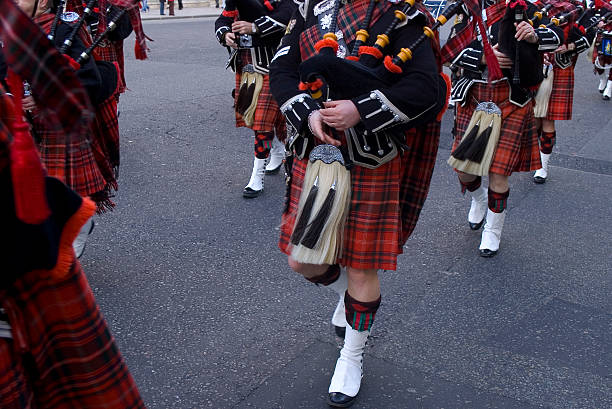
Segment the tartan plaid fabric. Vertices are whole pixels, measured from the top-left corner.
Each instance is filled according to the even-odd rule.
[[[95,49],[95,58],[96,60],[112,62],[118,64],[120,79],[120,83],[118,92],[121,93],[125,92],[126,88],[124,69],[124,60],[123,41],[110,41],[106,40],[101,42],[100,46]]]
[[[368,8],[368,1],[356,1],[349,2],[339,10],[337,19],[338,29],[342,31],[345,43],[350,44],[355,38],[355,34],[359,28]],[[314,47],[318,41],[322,39],[323,33],[321,33],[317,23],[302,32],[299,41],[302,60],[306,60],[317,52]],[[373,12],[370,26],[374,25],[382,14],[391,7],[391,3],[386,1],[378,1]]]
[[[282,141],[285,137],[286,130],[285,123],[285,119],[280,110],[270,90],[269,81],[269,75],[264,75],[262,88],[259,94],[254,116],[254,120],[253,125],[249,128],[257,132],[276,132],[277,137]],[[251,55],[248,50],[240,50],[240,58],[243,66],[252,62]],[[236,127],[247,127],[240,114],[236,113]],[[238,95],[238,91],[240,87],[240,81],[241,73],[236,73],[236,98]]]
[[[368,169],[357,165],[351,169],[352,192],[349,213],[344,232],[342,255],[338,262],[342,265],[360,269],[373,269],[396,270],[397,256],[403,252],[403,246],[413,231],[428,193],[439,141],[439,123],[431,123],[421,129],[413,129],[406,133],[407,143],[410,149],[389,162],[376,169]],[[292,233],[308,159],[300,160],[295,159],[293,164],[292,181],[288,210],[282,215],[281,232],[278,246],[286,255],[291,253],[290,237]]]
[[[100,106],[96,111],[95,121],[90,124],[91,140],[67,140],[63,132],[52,127],[48,117],[44,112],[38,113],[33,117],[33,132],[37,141],[43,164],[50,176],[58,178],[82,196],[90,196],[97,202],[99,211],[101,212],[114,206],[110,198],[112,189],[116,188],[116,180],[107,156],[104,140],[106,132],[113,128],[106,125],[112,122],[108,119],[110,112],[100,112]],[[38,17],[36,21],[44,31],[48,33],[53,19],[53,15],[48,14]],[[81,39],[88,41],[88,37],[84,29],[79,33]]]
[[[345,302],[345,314],[347,322],[354,330],[361,332],[370,330],[374,322],[376,313],[380,306],[381,302],[381,297],[379,296],[377,300],[366,302],[360,301],[350,296],[347,289],[345,293],[344,304]]]
[[[125,92],[126,88],[125,72],[124,67],[124,41],[115,41],[104,40],[100,44],[94,51],[94,59],[104,61],[119,63],[119,70],[121,81],[119,89],[119,93]],[[143,31],[139,8],[137,7],[131,7],[127,12],[137,37],[135,42],[141,43],[144,50],[147,51],[146,40]],[[76,12],[80,15],[83,13],[84,7],[82,2],[77,0],[69,0],[67,3],[67,10]],[[107,18],[106,14],[101,14],[99,30],[104,30]],[[100,12],[102,13],[107,9],[100,4]],[[114,0],[109,3],[120,5]],[[109,5],[107,0],[104,4]]]
[[[535,128],[535,120],[533,112],[533,99],[522,108],[509,102],[509,86],[506,80],[490,84],[477,83],[473,85],[468,94],[466,104],[457,106],[456,127],[456,136],[452,150],[456,148],[463,137],[478,102],[491,101],[497,104],[502,109],[502,126],[498,145],[489,172],[508,176],[515,172],[525,172],[541,168],[537,132]]]
[[[147,37],[144,33],[140,12],[139,2],[130,0],[99,0],[98,2],[100,13],[100,22],[99,29],[104,30],[106,26],[108,18],[105,13],[110,4],[126,9],[135,35],[136,41],[135,50],[139,50],[142,55],[136,52],[136,59],[146,59],[146,51],[149,50],[146,44]],[[79,0],[68,0],[66,6],[66,10],[77,12],[80,16],[84,10],[83,1]],[[123,41],[116,43],[117,51],[121,46],[120,50],[121,56],[116,57],[120,59],[106,59],[102,57],[104,61],[119,62],[121,69],[122,79],[125,85],[125,80],[123,77]]]
[[[546,0],[545,3],[548,4],[552,4],[553,6],[548,13],[549,16],[559,16],[564,13],[572,11],[576,9],[576,6],[570,2],[561,0]],[[575,17],[571,20],[575,20]]]
[[[436,122],[406,132],[406,144],[411,148],[389,162],[375,169],[369,169],[355,165],[351,170],[351,202],[343,236],[342,256],[337,261],[342,265],[359,269],[375,269],[396,270],[397,256],[403,252],[403,246],[413,231],[428,192],[439,142],[440,123]],[[307,159],[301,160],[294,159],[290,195],[288,199],[288,207],[282,218],[279,247],[286,255],[291,253],[290,239],[294,225],[307,164]],[[354,38],[360,22],[365,15],[368,5],[367,1],[348,2],[339,12],[338,21],[346,42],[350,43]],[[317,27],[310,27],[300,34],[300,47],[302,60],[314,55],[314,44],[322,38]],[[388,2],[379,2],[375,7],[372,24],[376,22],[380,16],[392,6]]]
[[[27,16],[11,0],[1,0],[2,8],[0,14],[0,39],[5,43],[4,52],[9,68],[22,78],[30,83],[32,90],[40,104],[40,115],[46,118],[47,125],[56,132],[61,133],[66,141],[86,141],[88,128],[94,114],[87,95],[69,64],[57,51],[37,25]]]
[[[109,164],[113,171],[112,177],[104,176],[108,183],[113,184],[113,188],[117,190],[115,177],[117,177],[120,163],[120,138],[117,113],[117,98],[111,96],[97,108],[95,120],[93,124],[93,129],[96,136],[95,140],[99,141],[105,155],[105,159]]]
[[[554,64],[553,73],[554,71],[552,90],[549,100],[548,111],[545,119],[550,120],[571,120],[572,116],[574,83],[574,68],[573,66],[563,69]]]
[[[93,408],[125,409],[132,408],[145,408],[144,403],[101,314],[79,263],[74,259],[68,273],[60,277],[45,275],[46,271],[34,271],[26,274],[17,280],[11,290],[0,295],[0,303],[9,316],[13,340],[0,339],[0,406],[4,409],[36,407],[54,409]]]

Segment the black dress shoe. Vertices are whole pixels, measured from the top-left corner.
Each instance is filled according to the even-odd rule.
[[[246,198],[253,198],[257,197],[261,194],[263,193],[263,189],[261,190],[254,190],[249,187],[246,187],[243,191],[243,197]]]
[[[480,256],[486,258],[490,258],[496,255],[498,251],[494,251],[489,249],[481,249],[480,252]]]
[[[281,168],[283,164],[282,161],[277,168],[269,170],[265,170],[265,174],[268,175],[273,174],[277,174]]]
[[[546,182],[546,178],[543,178],[539,176],[534,176],[534,183],[539,184],[544,184]]]
[[[346,331],[346,327],[334,326],[335,332],[338,337],[344,339],[345,337]]]
[[[485,217],[484,216],[480,223],[476,223],[468,222],[471,230],[479,230],[482,226],[485,221]]]
[[[328,405],[332,407],[344,408],[349,407],[354,403],[356,397],[351,397],[339,392],[333,392],[328,394]]]

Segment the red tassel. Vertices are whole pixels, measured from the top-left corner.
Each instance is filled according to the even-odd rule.
[[[361,46],[358,53],[359,55],[366,54],[371,55],[378,59],[382,58],[382,53],[378,48],[369,46]]]
[[[272,5],[269,1],[270,0],[265,0],[264,3],[265,7],[270,11],[273,11],[274,9],[274,7]]]
[[[135,42],[135,50],[134,48],[135,54],[135,58],[139,60],[143,60],[147,59],[146,46],[147,45],[143,46],[137,39]]]
[[[331,39],[322,39],[317,42],[314,47],[317,52],[320,52],[321,49],[329,47],[333,49],[334,53],[337,53],[338,47],[338,43],[335,41]]]
[[[477,24],[481,33],[486,33],[481,36],[482,40],[486,63],[489,71],[489,75],[488,78],[489,82],[497,80],[503,77],[499,63],[490,44],[488,40],[487,32],[481,18],[477,18]]]
[[[49,217],[50,213],[46,200],[44,174],[38,153],[33,140],[29,132],[29,126],[23,119],[21,97],[23,93],[23,84],[20,78],[11,71],[8,76],[9,86],[13,95],[13,107],[16,120],[10,125],[13,136],[13,142],[10,147],[11,171],[15,203],[16,216],[23,222],[29,224],[40,224]]]
[[[99,13],[100,9],[98,7],[94,7],[93,10],[95,13]]]
[[[397,74],[401,74],[403,70],[402,69],[402,68],[394,63],[391,56],[387,55],[384,60],[384,65],[387,70],[393,73]]]
[[[81,67],[79,63],[67,54],[63,54],[62,56],[66,59],[71,67],[76,71]]]

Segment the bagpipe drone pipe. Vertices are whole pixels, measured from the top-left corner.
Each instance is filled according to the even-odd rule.
[[[368,30],[376,0],[371,0],[366,13],[361,29],[357,31],[356,38],[352,51],[346,59],[336,56],[338,45],[334,30],[330,29],[315,46],[317,54],[302,62],[299,67],[300,89],[309,91],[312,97],[319,102],[330,100],[351,99],[363,94],[363,90],[373,90],[390,87],[404,76],[404,68],[413,57],[413,51],[428,39],[435,40],[435,31],[461,9],[462,0],[451,4],[437,19],[432,27],[423,26],[423,33],[411,43],[402,48],[396,56],[384,55],[384,51],[390,43],[393,30],[416,11],[415,0],[405,0],[402,9],[394,12],[395,16],[384,32],[378,35],[373,46],[364,45],[370,36]],[[434,109],[405,125],[406,129],[433,121],[446,106],[446,98],[443,94]],[[437,76],[441,89],[447,89],[447,84],[443,76]],[[332,20],[332,26],[337,14],[337,1]]]
[[[96,92],[89,93],[95,106],[110,98],[116,91],[119,77],[118,69],[113,63],[104,61],[89,61],[97,46],[117,28],[117,22],[128,10],[116,8],[116,13],[109,20],[105,31],[97,35],[95,40],[86,48],[88,37],[84,32],[84,24],[87,18],[93,14],[96,0],[88,0],[81,15],[74,12],[63,12],[66,0],[59,0],[54,4],[55,16],[47,36],[55,45],[74,70],[94,64],[99,72],[102,80],[95,86]],[[69,54],[76,41],[80,42],[85,49],[79,54],[72,53],[73,59]],[[62,23],[62,35],[58,34],[60,19]],[[136,3],[129,2],[129,6],[135,7]],[[83,84],[89,89],[89,85]]]
[[[559,14],[550,18],[550,22],[545,27],[551,27],[555,26],[560,27],[567,25],[568,23],[572,23],[578,20],[581,14],[585,11],[585,7],[582,5],[578,5],[570,10]]]
[[[589,32],[588,31],[598,26],[599,23],[604,23],[604,25],[609,24],[612,20],[612,11],[607,11],[606,13],[601,16],[595,21],[586,26],[584,26],[585,31]]]
[[[98,33],[92,43],[79,57],[76,62],[80,64],[89,59],[91,56],[95,48],[101,44],[103,40],[108,39],[116,30],[120,29],[118,23],[130,9],[137,7],[139,3],[138,0],[133,1],[125,0],[114,0],[114,5],[118,6],[115,10],[115,12],[107,22],[106,28],[102,33]],[[90,16],[92,11],[95,0],[89,0],[82,15],[80,16],[78,24],[79,26],[83,24],[86,18]],[[136,58],[141,59],[143,51],[138,52],[138,46],[136,49]],[[87,14],[85,10],[89,10]]]

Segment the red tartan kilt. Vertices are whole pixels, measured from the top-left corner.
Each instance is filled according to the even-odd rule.
[[[80,195],[84,197],[91,196],[107,190],[107,184],[96,159],[97,154],[93,152],[97,147],[91,145],[89,140],[73,141],[68,141],[63,132],[54,131],[42,126],[37,126],[35,121],[35,129],[37,136],[40,140],[39,149],[42,161],[48,175],[59,179]]]
[[[407,135],[407,144],[411,149],[376,169],[369,169],[355,165],[351,170],[352,189],[350,208],[344,232],[342,255],[338,262],[343,265],[358,269],[373,269],[396,270],[397,256],[403,252],[403,246],[413,231],[426,198],[435,162],[439,139],[439,123],[433,123],[419,130],[411,130]],[[284,253],[289,255],[291,251],[290,238],[294,225],[308,159],[296,160],[293,165],[292,180],[288,211],[282,215],[282,220],[279,247]]]
[[[30,407],[54,409],[90,408],[133,409],[146,407],[100,312],[84,274],[78,262],[73,259],[73,264],[66,274],[60,277],[51,277],[44,271],[34,271],[23,276],[17,280],[10,295],[0,300],[11,320],[13,339],[0,339],[0,408],[19,408]]]
[[[284,140],[286,135],[285,120],[270,90],[268,75],[264,75],[262,88],[259,94],[254,116],[254,124],[249,128],[255,131],[266,132],[276,132],[277,137],[282,141]],[[240,55],[243,63],[245,65],[251,62],[251,58],[250,53],[243,50]],[[236,127],[247,127],[240,114],[236,113]],[[236,80],[235,97],[237,97],[240,86],[240,81],[241,73],[236,73]]]
[[[509,85],[505,80],[491,85],[478,83],[474,84],[468,94],[465,106],[457,105],[456,130],[456,136],[453,146],[453,150],[458,146],[468,126],[474,111],[478,102],[493,101],[502,109],[502,126],[498,145],[489,172],[508,176],[515,172],[522,172],[534,170],[541,168],[538,140],[533,109],[533,101],[528,102],[523,108],[519,107],[509,102]]]
[[[101,169],[104,169],[104,175],[107,182],[116,190],[117,186],[116,174],[117,175],[120,162],[120,138],[117,113],[117,100],[114,94],[96,108],[96,115],[92,127],[94,136],[93,141],[99,145],[104,156],[98,162]],[[110,175],[107,169],[111,170]]]
[[[572,66],[565,69],[562,69],[554,65],[554,73],[552,91],[550,96],[547,115],[544,119],[551,120],[571,120],[572,115],[574,84],[574,67]]]
[[[119,76],[120,78],[119,93],[122,93],[126,90],[124,70],[124,64],[123,41],[114,41],[104,40],[95,50],[95,59],[98,60],[116,63],[119,65]]]

